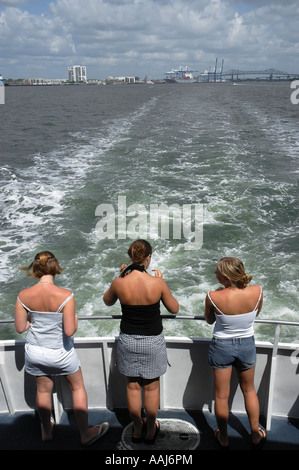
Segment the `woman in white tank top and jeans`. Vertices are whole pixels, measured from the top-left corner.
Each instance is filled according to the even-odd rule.
[[[224,286],[207,294],[205,306],[205,320],[210,324],[216,322],[209,351],[209,363],[213,369],[215,388],[215,412],[218,428],[215,433],[216,440],[224,448],[228,447],[227,423],[229,414],[228,400],[230,392],[230,385],[233,364],[237,369],[240,386],[245,400],[245,406],[250,423],[253,446],[260,446],[266,438],[266,433],[259,425],[259,404],[254,385],[254,378],[256,355],[253,324],[262,307],[263,296],[261,287],[257,285],[248,286],[252,277],[246,274],[243,263],[237,258],[228,257],[219,259],[215,273],[218,281]]]

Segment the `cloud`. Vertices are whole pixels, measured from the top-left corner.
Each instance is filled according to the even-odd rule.
[[[28,2],[26,1],[28,0],[1,0],[0,2],[0,6],[1,5],[7,6],[14,7],[21,5]]]
[[[50,61],[57,57],[63,57],[73,53],[73,44],[69,33],[62,24],[58,25],[52,19],[42,15],[40,16],[33,15],[19,9],[9,8],[0,14],[0,28],[1,56],[3,61],[1,65],[2,69],[4,63],[4,69],[17,63],[24,65],[26,70],[26,62],[37,71],[45,66],[45,61]]]
[[[8,6],[1,9],[0,22],[0,69],[4,75],[5,70],[11,71],[9,75],[54,77],[66,77],[68,65],[79,63],[87,66],[88,77],[105,78],[109,75],[148,75],[154,78],[162,78],[164,73],[173,66],[188,65],[202,71],[215,63],[215,57],[224,58],[226,68],[257,69],[277,68],[294,73],[299,46],[296,42],[299,11],[296,1],[291,0],[286,6],[283,0],[86,0],[56,0],[50,3],[44,2],[46,6],[43,13],[34,13],[32,5],[16,0],[0,1],[0,5]]]

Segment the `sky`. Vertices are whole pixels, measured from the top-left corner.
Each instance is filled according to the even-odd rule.
[[[291,73],[299,73],[299,5],[298,0],[53,0],[0,0],[0,73],[5,78],[68,78],[67,68],[71,65],[86,65],[88,79],[104,79],[110,76],[137,76],[141,78],[160,79],[172,68],[187,66],[195,71],[202,72],[213,68],[217,57],[219,65],[224,59],[224,70],[236,69],[243,70],[264,70],[272,68]]]

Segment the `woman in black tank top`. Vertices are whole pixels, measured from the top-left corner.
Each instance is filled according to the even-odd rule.
[[[159,377],[167,371],[167,356],[160,310],[160,300],[172,314],[178,312],[178,303],[171,294],[166,283],[162,278],[160,271],[156,270],[155,277],[148,275],[146,271],[150,263],[152,248],[146,240],[137,240],[131,244],[128,253],[133,263],[128,266],[122,265],[120,277],[114,280],[104,295],[104,302],[108,305],[113,305],[118,298],[121,304],[122,316],[120,327],[120,333],[117,344],[117,363],[119,371],[127,377],[127,398],[129,411],[133,422],[132,431],[132,442],[136,444],[141,443],[154,444],[159,432],[159,423],[156,419],[160,400],[159,391]],[[144,406],[146,413],[146,418],[141,418],[142,402],[142,388],[144,392]]]

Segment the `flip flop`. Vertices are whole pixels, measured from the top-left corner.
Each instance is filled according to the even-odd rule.
[[[252,448],[255,450],[260,450],[263,446],[265,443],[267,436],[266,431],[260,427],[259,428],[259,432],[262,437],[260,441],[256,444],[252,443]]]
[[[134,436],[134,424],[133,427],[131,441],[136,444],[144,442],[143,441],[143,437],[145,429],[146,423],[143,418],[142,420],[141,418],[142,422],[142,429],[141,436],[139,437]]]
[[[95,425],[100,428],[99,429],[97,436],[85,444],[82,445],[87,446],[89,446],[93,444],[95,442],[100,438],[106,434],[109,428],[109,424],[106,422],[105,422],[100,425]]]
[[[220,432],[218,428],[216,431],[215,429],[214,435],[217,443],[219,447],[223,450],[227,450],[229,449],[229,445],[225,446],[221,444],[218,436]]]
[[[50,421],[51,429],[48,435],[50,437],[48,438],[45,437],[46,433],[43,425],[41,423],[42,440],[43,442],[47,442],[51,440],[52,440],[53,434],[54,420],[52,416],[50,419]]]
[[[160,424],[158,420],[157,419],[157,423],[155,423],[155,432],[153,437],[152,438],[148,438],[144,437],[144,443],[149,445],[154,444],[160,431]]]

